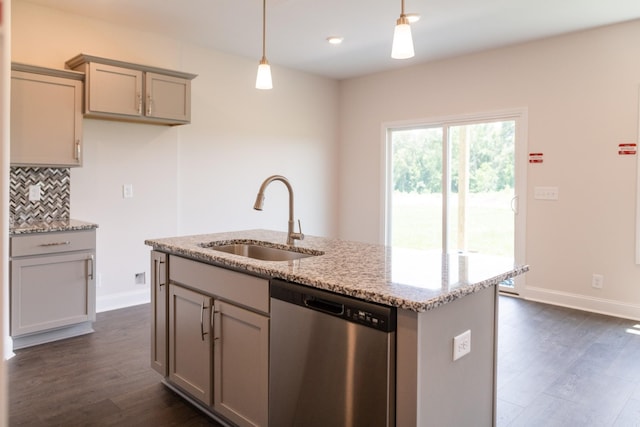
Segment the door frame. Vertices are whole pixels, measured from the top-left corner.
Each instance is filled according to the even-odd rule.
[[[388,232],[391,226],[391,219],[389,201],[392,189],[391,172],[392,150],[389,137],[391,130],[442,126],[446,127],[469,124],[476,124],[481,122],[515,120],[515,176],[515,200],[514,207],[516,211],[514,229],[514,262],[520,266],[526,263],[526,228],[527,194],[528,111],[527,107],[517,108],[484,112],[388,122],[383,122],[381,128],[381,163],[380,167],[382,180],[380,199],[379,243],[387,244]],[[525,288],[526,274],[514,278],[514,288],[500,286],[500,291],[516,294],[522,294]],[[443,166],[446,170],[448,144],[443,144]],[[443,222],[445,213],[448,191],[443,190]]]

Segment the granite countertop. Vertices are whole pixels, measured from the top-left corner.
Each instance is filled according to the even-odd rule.
[[[98,225],[93,223],[72,219],[62,219],[60,220],[38,221],[32,221],[16,223],[11,223],[9,229],[10,235],[17,235],[48,232],[73,231],[93,229],[98,228]]]
[[[225,266],[266,277],[278,278],[370,301],[418,312],[430,310],[467,295],[495,285],[528,271],[528,265],[516,266],[501,258],[476,254],[458,254],[446,255],[358,242],[311,236],[295,243],[299,251],[323,251],[323,255],[307,257],[291,261],[263,261],[214,250],[205,246],[208,242],[241,240],[268,242],[271,246],[286,248],[286,233],[266,230],[247,230],[242,231],[145,240],[145,244],[163,252],[183,256],[208,263]]]

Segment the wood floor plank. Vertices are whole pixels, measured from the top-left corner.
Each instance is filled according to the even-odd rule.
[[[221,426],[161,384],[161,377],[150,368],[150,323],[150,308],[147,304],[98,314],[94,327],[95,333],[15,351],[17,355],[8,362],[9,376],[10,426],[212,426],[217,427]]]
[[[637,322],[506,297],[500,297],[498,345],[498,427],[545,426],[615,427],[640,425],[640,335],[627,332],[636,328]],[[149,367],[150,306],[142,305],[98,314],[95,333],[20,350],[8,363],[9,376],[10,426],[90,426],[107,427],[148,426],[152,427],[173,426],[221,426],[161,384],[161,377]]]

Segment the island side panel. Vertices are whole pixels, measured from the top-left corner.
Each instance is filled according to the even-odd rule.
[[[417,394],[418,350],[417,328],[418,322],[418,313],[413,311],[398,309],[397,314],[396,355],[396,426],[417,426],[417,405],[418,399]]]
[[[398,316],[398,343],[397,425],[426,426],[457,425],[495,426],[496,402],[497,287],[491,287],[426,312],[416,313],[401,311]],[[455,361],[453,359],[453,339],[467,330],[471,330],[471,352]],[[414,373],[412,381],[411,369]]]

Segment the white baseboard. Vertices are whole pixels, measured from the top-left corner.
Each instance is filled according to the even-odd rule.
[[[13,349],[13,340],[11,336],[7,336],[5,337],[4,338],[4,354],[3,356],[4,360],[8,360],[13,357],[15,356],[15,354],[12,349]]]
[[[527,286],[524,293],[521,296],[528,300],[566,307],[607,315],[635,320],[640,320],[640,305],[624,303],[619,301],[592,297],[547,289]]]
[[[138,290],[107,295],[97,297],[96,302],[96,312],[103,312],[151,302],[150,301],[150,289],[146,288]]]

